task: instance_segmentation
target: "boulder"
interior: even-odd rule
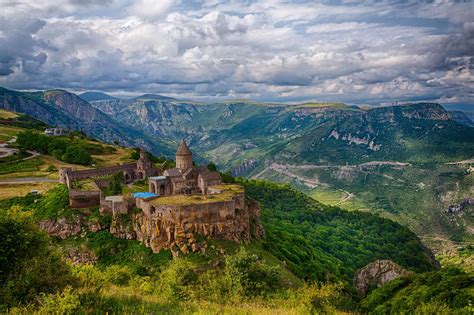
[[[356,272],[354,279],[354,286],[359,293],[366,294],[370,287],[376,286],[379,287],[392,280],[412,274],[394,262],[390,260],[377,260],[370,263]]]

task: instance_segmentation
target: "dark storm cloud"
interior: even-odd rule
[[[376,102],[384,100],[437,99],[473,103],[474,80],[472,74],[474,43],[474,20],[471,2],[432,1],[375,1],[371,2],[343,1],[282,1],[278,0],[242,1],[117,0],[113,1],[67,0],[44,0],[41,4],[31,1],[0,1],[5,10],[0,21],[0,85],[18,89],[67,88],[78,90],[92,89],[113,92],[153,92],[185,97],[242,97],[276,101],[325,100],[353,102]]]
[[[8,20],[4,17],[0,17],[0,31],[2,35],[0,38],[0,76],[6,76],[12,74],[16,69],[30,73],[37,73],[39,69],[47,60],[47,54],[39,50],[42,45],[40,41],[33,37],[41,28],[45,26],[46,22],[38,19],[31,19],[24,17],[14,20]]]

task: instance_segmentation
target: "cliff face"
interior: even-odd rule
[[[219,213],[228,213],[228,205],[224,203],[218,203],[206,206],[208,209],[200,209],[200,205],[195,205],[193,209],[173,209],[177,216],[173,220],[157,215],[150,215],[144,212],[131,214],[131,220],[125,222],[123,214],[114,216],[110,232],[117,237],[128,239],[137,239],[153,250],[153,252],[158,252],[162,249],[171,249],[174,255],[191,252],[205,251],[206,247],[205,242],[198,242],[199,236],[209,238],[234,241],[240,243],[248,243],[252,239],[261,239],[264,235],[264,230],[260,223],[260,209],[258,203],[253,200],[246,200],[241,208],[235,209],[234,215],[224,215],[224,219],[220,219]],[[215,215],[211,217],[202,213],[213,211]],[[193,214],[184,217],[185,212]]]
[[[366,294],[370,287],[376,286],[381,287],[386,283],[397,278],[407,276],[411,274],[411,273],[392,261],[390,260],[377,260],[369,264],[357,271],[354,280],[354,286],[358,292]]]

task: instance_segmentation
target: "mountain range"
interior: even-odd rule
[[[157,155],[173,156],[173,148],[180,139],[185,138],[195,154],[197,162],[214,161],[221,170],[227,170],[236,175],[289,183],[317,199],[323,199],[340,207],[378,213],[410,227],[429,245],[443,250],[472,240],[474,218],[472,206],[465,207],[462,212],[451,213],[447,210],[462,203],[474,195],[473,177],[469,162],[474,156],[474,129],[468,113],[455,108],[451,111],[436,103],[422,103],[370,108],[364,108],[337,103],[307,103],[294,105],[256,102],[239,100],[216,103],[202,103],[149,94],[131,98],[116,98],[100,92],[87,92],[78,96],[67,91],[55,90],[39,92],[22,92],[0,89],[0,108],[26,113],[46,123],[83,131],[90,136],[109,142],[118,142],[124,145],[143,147]]]

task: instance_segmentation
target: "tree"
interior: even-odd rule
[[[66,162],[71,163],[83,165],[90,165],[92,162],[92,158],[90,154],[83,146],[79,145],[72,145],[74,146],[69,146],[66,150],[65,154],[63,155],[62,160]]]
[[[31,222],[26,219],[14,218],[4,216],[0,216],[0,266],[0,305],[12,306],[21,303],[27,303],[33,301],[40,292],[51,293],[61,289],[67,285],[73,283],[73,278],[70,273],[68,267],[60,258],[60,256],[50,249],[47,236],[43,233]]]
[[[122,172],[118,172],[113,174],[109,187],[109,193],[112,195],[118,195],[122,193],[123,174]]]
[[[211,171],[217,171],[217,166],[212,162],[211,162],[207,164],[207,168]]]
[[[268,265],[259,257],[257,255],[248,253],[245,249],[241,248],[239,252],[232,256],[229,256],[226,260],[225,274],[229,284],[231,292],[237,297],[249,297],[269,292],[275,291],[279,286],[281,277],[278,268]]]

